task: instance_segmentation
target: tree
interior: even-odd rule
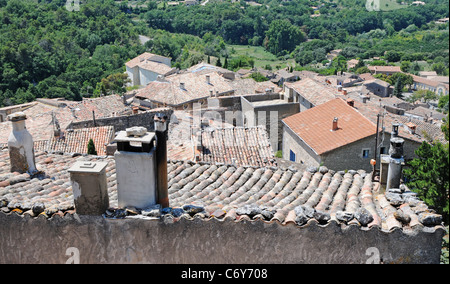
[[[221,67],[222,67],[221,61],[219,56],[216,62],[216,66]]]
[[[116,74],[112,74],[107,77],[102,79],[100,85],[101,83],[101,93],[105,95],[111,94],[114,93],[118,94],[122,94],[126,92],[126,87],[127,83],[131,82],[131,81],[126,73],[114,73]]]
[[[435,210],[444,217],[444,222],[448,225],[449,209],[449,203],[448,199],[449,195],[449,151],[448,142],[445,146],[440,142],[435,141],[430,144],[424,141],[422,144],[415,152],[418,157],[409,162],[407,167],[404,171],[405,178],[408,186],[411,190],[417,193],[419,198],[423,200],[426,204]]]
[[[266,33],[266,49],[270,52],[278,56],[283,54],[283,52],[290,52],[294,50],[299,43],[305,41],[305,37],[303,33],[298,26],[294,26],[287,20],[275,20],[270,24],[269,29]]]
[[[96,152],[95,145],[93,139],[89,139],[87,147],[87,154],[90,155],[97,155],[97,150]]]

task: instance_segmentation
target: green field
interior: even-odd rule
[[[266,50],[261,46],[237,45],[227,45],[227,49],[230,55],[230,58],[234,58],[242,55],[250,57],[254,59],[255,63],[255,67],[264,67],[269,64],[272,68],[274,70],[286,67],[289,63],[291,65],[295,64],[294,59],[282,60],[278,58],[274,55]]]

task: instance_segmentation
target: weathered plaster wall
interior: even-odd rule
[[[209,263],[213,264],[248,263],[256,264],[263,263],[364,263],[379,260],[384,263],[438,263],[443,230],[439,229],[432,233],[418,232],[410,236],[398,230],[388,233],[375,228],[364,230],[357,226],[351,226],[344,229],[332,222],[322,228],[313,221],[302,227],[291,224],[283,226],[276,222],[266,223],[259,221],[244,221],[240,222],[196,219],[192,220],[182,219],[175,223],[158,220],[126,219],[105,219],[101,217],[72,215],[66,214],[65,218],[55,217],[51,219],[23,217],[14,214],[6,215],[0,212],[0,263],[66,263],[73,256],[70,252],[70,248],[76,248],[79,252],[79,263]]]
[[[142,126],[146,127],[149,131],[153,131],[154,127],[154,117],[156,113],[164,113],[170,118],[174,111],[170,109],[160,109],[158,110],[150,111],[132,115],[127,115],[115,117],[100,118],[96,118],[95,124],[93,120],[82,121],[76,122],[72,122],[67,128],[77,129],[89,127],[100,126],[114,126],[115,131],[119,131],[124,130],[129,127],[136,126]]]

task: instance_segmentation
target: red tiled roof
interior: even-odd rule
[[[106,155],[106,145],[113,140],[114,136],[114,126],[100,126],[102,127],[97,127],[77,129],[69,131],[64,131],[63,138],[53,137],[48,141],[47,150],[48,152],[52,152],[75,153],[87,154],[87,145],[90,139],[92,139],[94,143],[97,154],[100,156]]]
[[[388,233],[398,229],[410,234],[412,229],[429,232],[441,228],[440,221],[424,222],[426,215],[421,216],[421,212],[427,212],[428,207],[409,190],[402,193],[389,192],[385,194],[378,192],[379,184],[372,181],[372,174],[354,170],[335,172],[324,167],[302,171],[272,167],[248,167],[179,161],[168,161],[168,193],[171,207],[181,209],[184,205],[195,204],[203,207],[204,211],[195,216],[207,220],[213,218],[239,220],[263,220],[270,223],[291,224],[307,227],[313,222],[325,225],[333,222],[334,226],[376,228]],[[36,153],[36,165],[44,175],[43,179],[33,177],[28,174],[11,173],[8,151],[4,150],[0,152],[0,213],[28,215],[36,218],[76,213],[68,169],[77,161],[107,161],[106,174],[109,200],[111,208],[117,208],[118,201],[117,196],[116,165],[113,157],[101,157],[97,156],[73,157],[65,155],[46,154],[42,152]],[[412,218],[405,225],[396,218],[397,207]]]
[[[302,112],[296,114],[284,119],[283,122],[311,148],[319,155],[367,137],[376,133],[376,125],[366,118],[354,108],[348,105],[343,99],[338,98]],[[336,116],[338,119],[338,130],[332,132],[332,121]]]

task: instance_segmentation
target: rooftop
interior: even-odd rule
[[[336,98],[340,93],[334,88],[330,87],[315,80],[310,78],[306,78],[299,81],[291,83],[287,82],[286,81],[285,86],[293,89],[300,94],[311,103],[317,106],[330,100]]]
[[[371,96],[373,97],[364,104],[360,101],[358,92],[349,92],[346,98],[352,98],[354,101],[354,108],[358,111],[373,123],[376,124],[377,120],[377,113],[383,113],[383,122],[386,128],[386,131],[390,133],[392,129],[392,124],[396,123],[402,126],[409,122],[413,122],[417,127],[415,133],[413,134],[401,127],[399,127],[399,135],[400,137],[421,143],[427,140],[427,136],[434,140],[445,142],[445,138],[439,125],[415,119],[405,116],[395,114],[385,111],[382,106],[390,103],[382,103],[386,100],[390,101],[393,99],[385,98],[380,98],[376,96]]]
[[[191,72],[186,72],[188,73],[176,74],[168,76],[163,80],[159,80],[151,82],[144,88],[138,90],[135,96],[173,106],[200,99],[210,97],[210,91],[217,92],[220,94],[233,91],[229,84],[227,79],[224,78],[216,72],[212,72],[208,74],[210,82],[207,82],[206,76],[199,73]],[[181,83],[185,85],[182,88]]]
[[[47,145],[44,151],[51,152],[74,153],[87,154],[87,146],[90,139],[92,139],[94,143],[97,153],[101,156],[106,155],[106,145],[110,143],[114,138],[115,131],[113,126],[99,126],[101,127],[96,127],[77,129],[73,130],[63,131],[61,137],[56,137],[53,135],[51,139],[47,141]]]
[[[202,211],[194,216],[204,219],[260,220],[271,223],[276,222],[283,224],[293,223],[304,227],[314,221],[323,225],[334,221],[344,227],[354,225],[364,228],[376,227],[387,232],[397,229],[407,232],[432,230],[441,223],[431,221],[429,216],[436,216],[427,206],[405,187],[386,194],[379,194],[379,184],[372,181],[372,175],[363,171],[334,172],[323,167],[304,171],[273,167],[250,167],[178,161],[168,161],[168,178],[170,206],[178,210],[166,208],[161,214],[171,214],[175,221],[182,217],[191,218],[186,211],[180,209],[185,205],[195,205],[203,207]],[[106,171],[110,208],[103,216],[114,218],[123,218],[127,215],[143,214],[139,209],[133,208],[122,212],[121,216],[113,215],[117,212],[117,188],[115,162],[112,157],[87,156],[75,157],[67,155],[46,154],[42,152],[36,153],[36,163],[40,174],[33,176],[9,172],[9,157],[7,149],[0,152],[0,211],[7,214],[18,214],[22,216],[50,218],[57,215],[75,214],[72,189],[68,169],[78,160],[107,162]],[[402,217],[394,212],[403,212]],[[405,221],[405,214],[410,218]]]
[[[71,101],[51,100],[55,105],[40,102],[22,111],[27,115],[27,129],[33,137],[34,141],[49,140],[52,136],[52,131],[53,120],[56,119],[61,129],[65,129],[69,126],[71,122],[78,121],[92,120],[94,113],[96,118],[111,117],[122,115],[130,110],[124,105],[119,95],[112,95],[97,98],[85,99],[80,102]],[[0,143],[7,143],[8,138],[12,128],[10,122],[6,121],[0,123]],[[58,107],[57,105],[63,103],[64,106]]]
[[[275,165],[274,154],[270,145],[265,127],[260,126],[254,127],[238,127],[216,128],[208,128],[201,131],[201,141],[202,149],[200,152],[200,160],[206,162],[230,164],[241,166],[255,166],[262,167]]]
[[[307,144],[312,149],[319,155],[367,137],[376,133],[376,125],[365,117],[354,108],[350,106],[342,98],[337,98],[302,112],[293,115],[284,119],[283,122]],[[332,131],[332,122],[335,117],[338,118],[338,130]]]
[[[400,68],[400,66],[373,66],[369,65],[368,68],[371,72],[402,72]]]
[[[429,86],[436,87],[440,85],[443,85],[446,90],[449,90],[449,84],[434,80],[418,76],[414,75],[410,75],[413,77],[414,82],[415,82],[427,85]]]
[[[148,60],[151,60],[152,58],[159,57],[164,57],[162,56],[147,52],[145,52],[141,54],[125,63],[126,66],[130,68],[133,68]]]

